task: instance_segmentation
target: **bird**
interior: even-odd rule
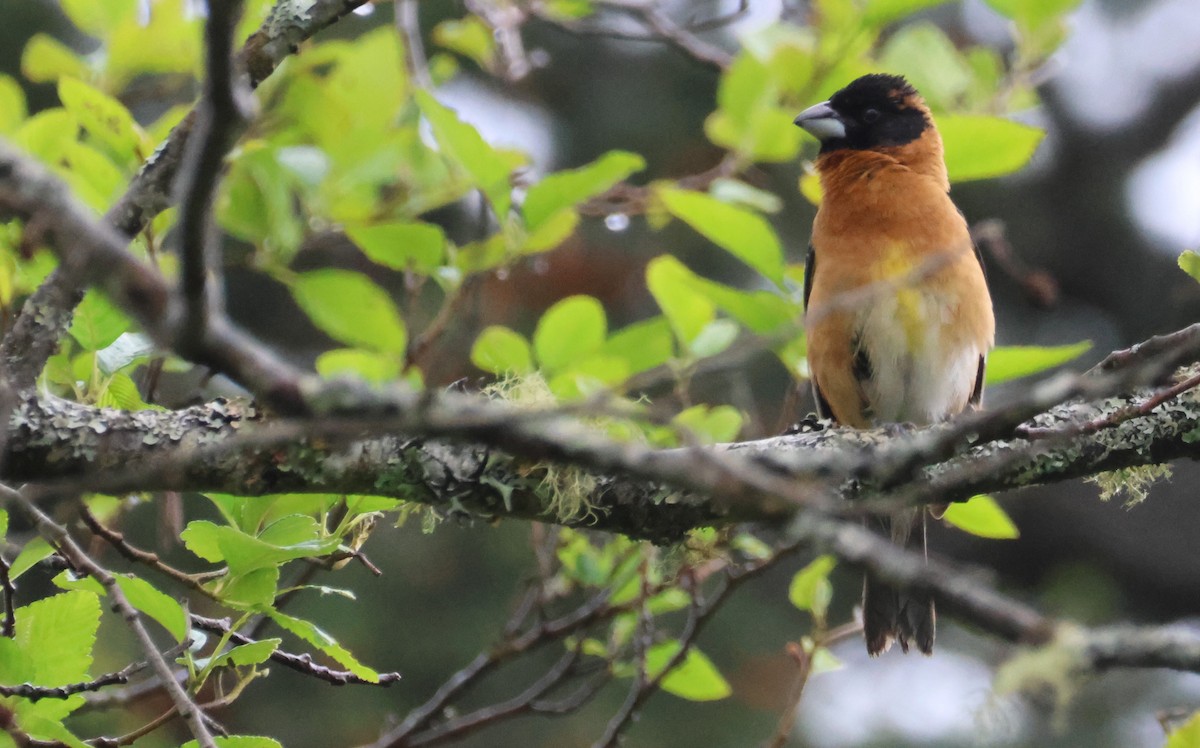
[[[942,141],[929,108],[917,90],[902,76],[878,73],[857,78],[826,100],[804,110],[793,121],[821,143],[815,165],[823,193],[813,224],[804,277],[804,300],[808,363],[818,416],[855,428],[922,426],[934,423],[981,404],[987,354],[994,344],[995,320],[982,262],[965,219],[952,200]],[[862,603],[865,643],[871,657],[885,653],[896,641],[906,654],[911,644],[927,656],[933,652],[936,627],[935,601],[927,594],[901,591],[867,574]],[[926,552],[926,509],[919,506],[868,519],[899,545]]]

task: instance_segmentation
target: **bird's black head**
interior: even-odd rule
[[[903,77],[883,74],[872,74],[858,78],[832,96],[829,101],[808,108],[795,119],[794,123],[821,140],[821,153],[842,149],[866,150],[906,144],[917,139],[932,125],[927,108],[918,93]]]

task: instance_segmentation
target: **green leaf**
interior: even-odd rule
[[[407,346],[406,328],[391,298],[378,286],[363,274],[337,269],[325,269],[300,274],[292,287],[293,296],[317,327],[334,339],[341,342],[387,353],[402,354]]]
[[[481,19],[473,15],[469,15],[461,19],[449,19],[437,24],[433,29],[432,38],[436,44],[456,52],[474,61],[484,70],[491,70],[495,52],[495,39],[490,29]]]
[[[726,698],[732,693],[731,687],[709,658],[693,646],[687,652],[682,661],[662,678],[661,686],[664,691],[691,701],[711,701]],[[646,670],[648,678],[655,678],[667,667],[670,661],[680,650],[680,644],[676,639],[653,645],[646,653]]]
[[[470,358],[473,364],[483,370],[497,375],[512,374],[521,375],[531,373],[534,369],[530,345],[522,335],[504,326],[494,325],[484,329],[476,340],[471,351]]]
[[[1200,748],[1200,712],[1196,712],[1181,726],[1171,731],[1166,742],[1165,748]]]
[[[974,82],[973,72],[966,58],[960,53],[952,40],[935,24],[928,22],[905,24],[889,38],[880,54],[879,62],[882,68],[896,74],[904,75],[935,111],[952,108],[964,98]]]
[[[16,145],[47,163],[56,163],[61,159],[69,146],[76,143],[78,129],[74,117],[64,109],[52,108],[37,113],[23,122],[15,138]]]
[[[17,609],[15,613],[18,623],[15,640],[31,664],[34,674],[30,680],[38,685],[57,686],[87,680],[101,611],[98,597],[94,593],[83,591],[69,591],[48,597]]]
[[[810,611],[815,619],[823,621],[834,591],[828,577],[836,565],[836,558],[823,554],[812,561],[794,575],[789,586],[788,596],[791,603],[799,610]]]
[[[142,398],[136,384],[127,374],[118,373],[111,376],[104,386],[96,401],[97,406],[130,411],[144,410],[151,407]]]
[[[189,626],[186,613],[180,604],[174,599],[156,589],[148,582],[140,578],[117,575],[114,579],[131,605],[139,611],[162,625],[180,643],[188,637]]]
[[[225,559],[220,547],[218,537],[219,526],[212,522],[205,520],[197,520],[188,523],[180,536],[186,548],[201,559],[215,564]]]
[[[263,606],[271,606],[276,596],[279,582],[279,566],[271,565],[227,577],[215,590],[224,604],[234,607],[257,609]]]
[[[862,11],[864,23],[873,26],[883,26],[922,10],[945,3],[947,0],[867,0],[866,4]]]
[[[937,125],[944,141],[946,166],[952,183],[1003,176],[1020,170],[1031,158],[1044,135],[1043,130],[999,117],[959,114],[938,116]]]
[[[981,494],[973,497],[969,501],[950,504],[943,516],[946,521],[962,530],[976,536],[993,539],[1015,539],[1019,537],[1019,531],[1013,522],[995,500],[991,496]]]
[[[7,510],[0,509],[0,541],[4,541],[7,535],[9,524],[9,516]]]
[[[115,342],[120,335],[128,330],[131,324],[129,318],[120,310],[101,292],[91,288],[77,308],[68,331],[84,350],[97,351],[106,348]]]
[[[711,407],[701,404],[689,408],[676,415],[672,420],[674,425],[687,429],[692,437],[702,444],[712,444],[735,441],[744,421],[740,411],[729,405]]]
[[[92,0],[61,0],[60,6],[65,15],[81,30],[93,36],[104,36],[110,33],[123,22],[136,20],[138,0],[105,0],[99,3]]]
[[[674,340],[669,322],[662,316],[655,317],[628,325],[610,336],[600,350],[601,355],[620,359],[626,362],[630,374],[636,374],[664,364],[674,355]]]
[[[96,352],[96,363],[102,373],[106,375],[111,375],[130,365],[147,360],[155,351],[156,347],[153,341],[145,335],[140,333],[122,333],[112,343]]]
[[[579,215],[574,209],[568,208],[555,213],[547,219],[542,222],[526,236],[520,248],[521,254],[532,254],[548,251],[555,248],[572,235],[579,222]]]
[[[778,285],[782,284],[784,268],[783,251],[775,232],[761,216],[742,208],[724,203],[704,193],[664,187],[658,193],[669,212],[687,223],[711,241],[725,249]]]
[[[538,323],[533,338],[533,348],[542,367],[549,372],[557,371],[597,351],[604,342],[607,332],[606,314],[601,303],[593,297],[577,295],[559,301],[544,313]]]
[[[1034,346],[1004,346],[993,349],[988,355],[985,380],[988,385],[996,384],[1042,372],[1070,361],[1089,351],[1092,346],[1091,341],[1083,341],[1074,344],[1044,347]]]
[[[9,75],[0,74],[0,134],[10,135],[16,132],[27,115],[27,107],[23,90],[18,82]]]
[[[285,614],[275,610],[266,610],[266,614],[282,628],[313,645],[359,677],[372,682],[378,682],[379,677],[377,672],[359,662],[354,656],[327,633],[311,622]]]
[[[213,739],[217,748],[283,748],[282,744],[272,738],[255,736],[228,736],[224,737],[214,737]],[[199,748],[198,740],[191,740],[183,744],[180,748]]]
[[[432,95],[419,89],[414,95],[422,112],[430,124],[436,139],[444,154],[463,171],[468,174],[489,199],[496,214],[503,221],[507,215],[511,204],[509,182],[510,164],[486,142],[474,127],[461,120],[453,111],[439,103]]]
[[[716,319],[705,326],[690,343],[688,347],[692,354],[699,359],[717,355],[725,351],[736,339],[739,332],[739,326],[729,319]]]
[[[997,12],[1032,28],[1040,27],[1048,22],[1056,20],[1062,15],[1078,6],[1082,0],[985,0]]]
[[[137,159],[137,150],[142,138],[141,131],[129,111],[116,99],[73,77],[61,77],[58,83],[58,95],[65,109],[73,115],[84,130],[111,153],[120,157],[124,163],[134,163]]]
[[[330,378],[343,375],[353,375],[373,384],[380,384],[397,379],[401,373],[401,363],[395,356],[358,349],[334,349],[321,354],[316,358],[315,367],[320,376]]]
[[[346,234],[374,262],[396,270],[412,270],[425,274],[430,273],[442,264],[445,259],[446,239],[441,228],[432,224],[414,221],[396,221],[363,226],[347,227]]]
[[[570,208],[604,192],[630,175],[645,168],[645,161],[640,155],[621,151],[611,151],[590,164],[579,168],[553,173],[529,188],[522,210],[528,227],[532,231],[560,211]]]
[[[276,638],[270,638],[236,646],[215,658],[210,664],[213,668],[227,665],[242,666],[251,666],[266,662],[282,643],[282,639]]]
[[[31,568],[41,561],[54,553],[54,549],[41,537],[35,537],[27,542],[12,562],[10,570],[10,577],[14,582]]]
[[[34,83],[53,83],[65,76],[81,78],[88,74],[87,66],[72,49],[46,34],[40,32],[33,35],[26,44],[21,57],[21,71],[25,78]]]
[[[691,343],[696,337],[715,317],[715,305],[708,299],[694,292],[690,284],[692,273],[677,259],[668,254],[651,260],[646,269],[646,279],[648,288],[666,317],[679,340],[686,345]]]
[[[1200,281],[1200,254],[1193,250],[1185,250],[1179,257],[1177,261],[1179,267],[1195,280]]]

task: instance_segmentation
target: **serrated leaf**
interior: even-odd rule
[[[269,610],[265,613],[282,628],[313,645],[359,677],[376,683],[380,680],[377,672],[359,662],[354,656],[327,633],[311,622],[285,614],[275,610]]]
[[[363,274],[337,269],[323,269],[300,274],[292,287],[293,296],[315,325],[331,337],[341,342],[387,353],[402,354],[407,344],[407,333],[404,323],[391,298],[378,286]]]
[[[661,686],[664,691],[691,701],[711,701],[726,698],[732,693],[731,687],[709,658],[693,645],[684,656],[681,662],[663,676]],[[682,646],[676,639],[653,645],[646,653],[646,675],[652,679],[660,675]]]
[[[441,228],[432,224],[416,221],[394,221],[386,223],[348,227],[345,233],[371,260],[381,265],[398,270],[412,270],[422,273],[429,273],[441,265],[445,258],[446,239]]]
[[[159,623],[180,643],[188,637],[189,626],[187,616],[181,605],[174,599],[156,589],[148,582],[138,577],[129,577],[118,575],[114,578],[129,602],[137,610]]]
[[[472,363],[479,368],[497,375],[512,374],[521,375],[531,373],[534,369],[530,344],[522,335],[504,326],[494,325],[484,329],[474,343],[470,356]]]
[[[224,556],[220,548],[218,537],[219,526],[207,520],[197,520],[188,523],[180,536],[186,548],[194,554],[204,560],[214,563],[224,560]]]
[[[1019,537],[1019,531],[1013,522],[995,500],[987,495],[977,495],[965,502],[951,503],[942,517],[946,521],[964,531],[977,536],[992,539],[1015,539]]]
[[[815,619],[823,621],[833,594],[832,586],[828,579],[829,575],[836,566],[836,558],[822,554],[796,573],[791,580],[788,593],[789,601],[799,610],[810,611]]]
[[[979,115],[958,114],[938,116],[937,125],[945,146],[945,159],[950,181],[957,182],[993,178],[1013,173],[1026,166],[1045,134],[1040,129],[998,117]]]
[[[611,151],[590,164],[579,168],[553,173],[529,188],[522,210],[528,227],[531,231],[562,210],[573,207],[596,195],[601,194],[630,175],[645,168],[645,161],[640,155],[621,151]]]
[[[215,591],[223,603],[235,607],[252,608],[256,609],[261,606],[270,606],[276,597],[279,581],[279,566],[269,565],[243,573],[234,574],[224,580]]]
[[[84,350],[97,351],[109,346],[132,325],[129,318],[119,309],[101,292],[92,289],[88,291],[83,300],[76,309],[71,325],[68,331]]]
[[[15,610],[17,625],[15,639],[33,669],[32,682],[39,685],[58,686],[87,680],[101,611],[97,594],[85,591],[69,591],[42,599]]]
[[[487,143],[473,126],[461,120],[455,112],[439,103],[433,96],[421,89],[413,94],[422,112],[430,124],[436,139],[444,154],[463,171],[468,174],[489,199],[495,212],[503,220],[507,216],[511,203],[509,180],[510,167],[508,161]]]
[[[150,407],[142,398],[136,384],[126,373],[113,374],[104,385],[103,389],[96,402],[97,406],[130,411],[144,410]]]
[[[942,29],[930,22],[905,24],[889,38],[880,54],[879,62],[882,68],[892,73],[902,75],[917,89],[935,112],[952,108],[964,98],[974,82],[972,71],[965,57]]]
[[[1091,341],[1082,341],[1075,344],[1043,347],[1039,346],[1004,346],[993,349],[988,356],[985,377],[985,384],[992,385],[1035,374],[1069,362],[1090,350],[1092,346]]]
[[[541,367],[549,372],[557,371],[596,352],[604,342],[607,332],[607,324],[604,309],[599,301],[589,296],[577,295],[559,301],[544,313],[538,323],[533,336],[533,347]]]
[[[670,213],[777,284],[782,284],[784,270],[783,251],[776,234],[767,221],[757,214],[743,208],[724,203],[704,193],[667,187],[659,190],[658,194]]]

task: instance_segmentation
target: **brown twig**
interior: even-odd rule
[[[86,505],[80,504],[80,517],[91,532],[108,543],[122,556],[131,561],[145,565],[198,593],[215,600],[219,599],[202,582],[197,576],[175,568],[161,561],[157,554],[139,549],[128,542],[123,533],[111,529],[103,525],[90,511]]]
[[[52,520],[19,491],[0,485],[0,493],[8,503],[16,505],[30,520],[46,540],[51,543],[76,571],[90,576],[102,585],[115,608],[135,635],[152,668],[163,682],[179,714],[183,717],[200,748],[217,748],[202,711],[174,678],[172,669],[158,649],[136,610],[130,603],[112,575],[88,556],[63,527]]]
[[[270,656],[271,660],[296,671],[339,686],[353,684],[388,686],[402,678],[398,672],[379,673],[379,682],[369,681],[349,671],[340,671],[315,663],[308,654],[299,655],[276,649]],[[191,614],[192,625],[202,630],[228,637],[231,642],[238,645],[256,643],[255,639],[232,631],[230,621],[226,619],[217,619]]]

